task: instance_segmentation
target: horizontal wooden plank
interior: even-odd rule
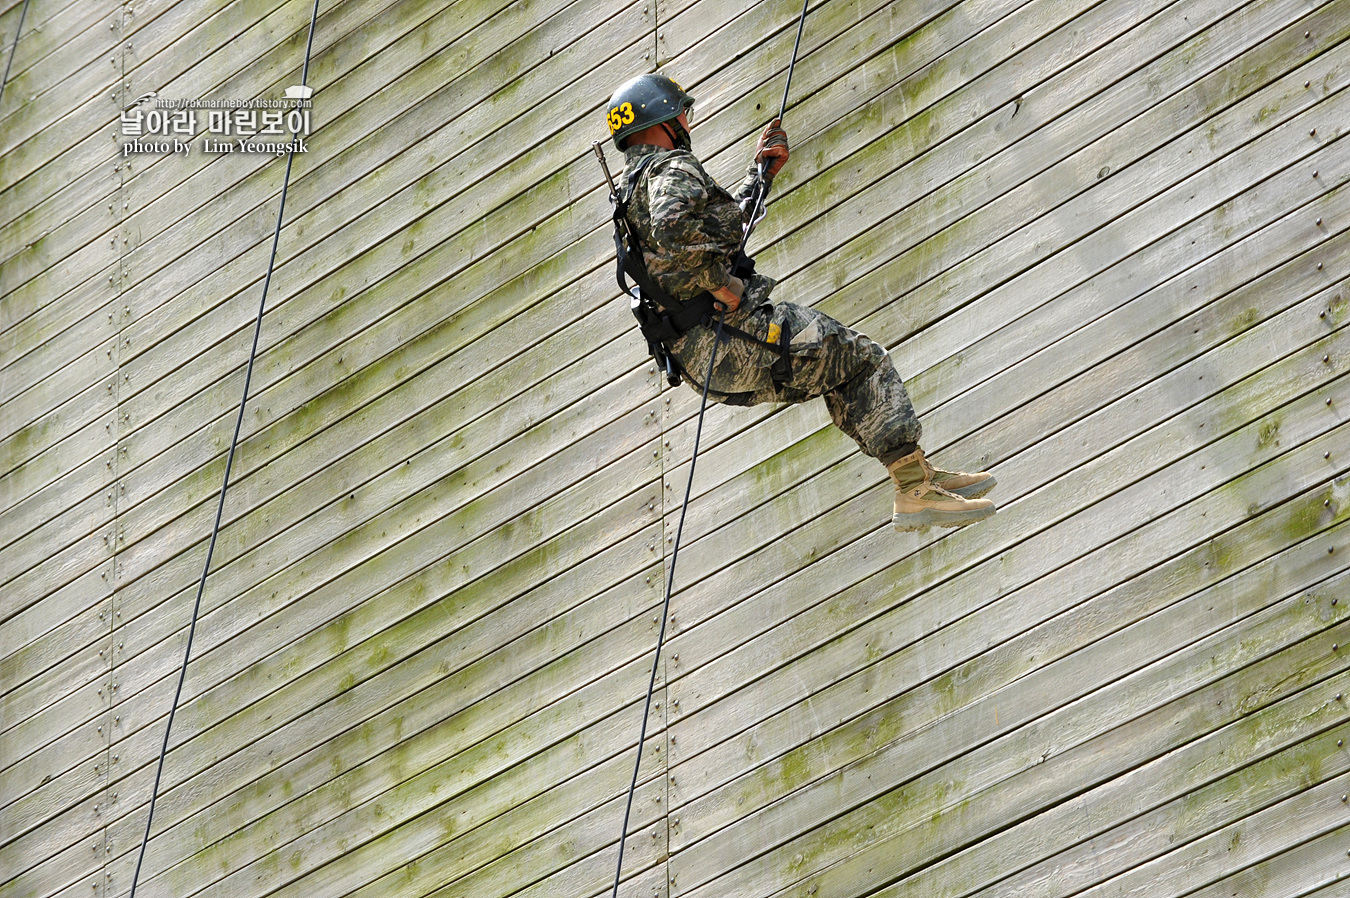
[[[989,896],[1026,886],[1068,895],[1104,881],[1119,872],[1266,807],[1290,793],[1344,773],[1344,760],[1326,750],[1327,742],[1346,736],[1344,716],[1334,696],[1350,685],[1343,674],[1235,722],[1081,796],[1057,806],[1051,813],[1021,824],[965,852],[942,861],[907,881],[910,888],[930,887],[934,894]],[[1032,867],[1019,869],[1028,859],[1062,846],[1072,846]],[[975,892],[974,883],[997,879],[995,883]],[[1229,758],[1232,745],[1241,746],[1241,757]]]
[[[1302,684],[1314,682],[1332,670],[1344,670],[1339,660],[1324,650],[1324,644],[1345,633],[1344,623],[1299,642],[1248,669],[1233,668],[1230,677],[1215,680],[1208,690],[1188,699],[1180,696],[1175,705],[1163,704],[1133,726],[1136,738],[1126,738],[1123,732],[1103,731],[1100,739],[1081,750],[1060,753],[1053,747],[1065,744],[1066,738],[1051,731],[1053,717],[1042,719],[1043,732],[1029,734],[1019,743],[1020,763],[1028,773],[1024,778],[1049,796],[1061,786],[1064,766],[1090,770],[1089,781],[1102,779],[1171,749],[1173,732],[1160,721],[1182,719],[1186,724],[1178,728],[1183,736],[1196,733],[1202,717],[1223,721],[1235,716],[1252,690],[1291,676]],[[932,796],[939,791],[938,777],[946,772],[938,770],[925,788],[922,778],[900,789],[888,800],[867,805],[867,822],[842,818],[831,823],[848,857],[821,870],[822,852],[815,850],[809,884],[821,889],[838,883],[895,880],[918,864],[933,848],[931,826],[908,817],[891,803],[914,798],[922,790]],[[963,829],[980,826],[981,812],[992,797],[985,794],[983,801],[949,807],[939,816],[946,846],[960,846]],[[762,877],[776,857],[772,853],[737,870],[736,878],[744,884],[753,874]],[[1039,806],[1034,794],[1017,790],[1023,816]],[[911,832],[904,849],[886,839],[885,834],[899,828]],[[1055,716],[1070,717],[1076,725],[1090,726],[1090,715],[1071,711]],[[1184,657],[1173,662],[1179,668],[1196,669],[1198,658]],[[1126,686],[1119,689],[1135,700],[1148,700]],[[777,853],[802,850],[806,846],[791,845]],[[1277,687],[1267,700],[1289,693]],[[1302,599],[1296,597],[1288,606],[1303,607]],[[1241,627],[1227,638],[1240,639]],[[865,872],[868,862],[875,868],[870,876]],[[1315,672],[1304,665],[1319,664]],[[1231,655],[1226,661],[1242,663]],[[853,853],[849,845],[864,849]]]
[[[885,475],[812,405],[709,410],[625,866],[622,894],[1107,894],[1332,893],[1341,804],[1345,723],[1344,603],[1346,514],[1344,296],[1350,275],[1345,0],[920,0],[821,0],[810,11],[788,116],[794,152],[754,246],[780,297],[819,306],[891,346],[939,461],[994,466],[999,514],[981,527],[900,538],[885,527]],[[800,4],[605,0],[377,5],[337,2],[321,15],[314,69],[326,138],[297,163],[252,396],[141,886],[149,894],[607,895],[669,551],[693,437],[696,391],[664,390],[614,290],[603,188],[590,152],[607,86],[659,62],[700,98],[694,146],[717,178],[736,180],[764,118],[779,101]],[[0,867],[0,898],[127,888],[220,479],[282,171],[261,157],[118,162],[107,89],[264,95],[295,79],[307,7],[288,3],[182,4],[151,0],[118,32],[96,27],[129,11],[43,9],[19,69],[37,98],[5,109],[0,323]]]
[[[908,363],[901,357],[899,352],[897,352],[896,359],[897,363],[903,372],[907,372],[916,368],[921,369],[926,365],[918,363]],[[925,337],[919,337],[911,342],[916,352],[921,348],[926,353],[934,352],[930,349]],[[719,423],[717,419],[712,420],[713,430],[711,437],[712,444],[716,446],[720,435],[717,429]],[[1026,289],[1031,290],[1034,296],[1035,291],[1047,289],[1036,283],[1032,283],[1027,285]],[[1302,79],[1294,79],[1289,79],[1291,89],[1294,84],[1298,84],[1298,91],[1302,92]],[[864,322],[868,330],[872,331],[874,335],[878,335],[873,326]],[[680,438],[680,443],[687,445],[688,436],[687,435]],[[1052,267],[1048,266],[1042,270],[1042,274],[1050,271]],[[1147,271],[1152,269],[1141,267],[1133,270]],[[911,344],[902,344],[901,349],[902,351]],[[800,295],[795,295],[793,299],[801,299]],[[1016,320],[1016,316],[1012,316],[1007,320]],[[689,404],[686,399],[684,404],[687,409]],[[1011,293],[1013,288],[1009,287],[1007,292]],[[848,321],[851,318],[845,317],[844,320]],[[830,310],[837,313],[836,309],[828,309]],[[718,483],[715,479],[710,483]],[[936,353],[940,358],[942,353]],[[964,357],[958,360],[964,362]],[[1256,109],[1255,104],[1251,108]],[[885,342],[891,342],[888,338]]]

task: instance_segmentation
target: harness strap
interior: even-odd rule
[[[711,292],[703,291],[687,301],[677,300],[664,291],[646,268],[641,240],[627,215],[632,195],[656,156],[649,154],[627,176],[624,191],[616,199],[614,206],[616,261],[616,279],[622,291],[632,298],[630,306],[653,356],[665,370],[672,385],[678,385],[683,372],[668,350],[668,344],[696,326],[709,326],[718,312]],[[784,383],[791,377],[790,329],[784,326],[777,343],[763,340],[739,328],[723,324],[721,330],[726,335],[770,350],[779,355],[770,372],[774,383]],[[754,261],[742,253],[736,262],[737,270],[753,273]],[[632,278],[634,286],[630,288],[625,275]],[[723,394],[714,390],[719,395],[731,397],[740,394]]]

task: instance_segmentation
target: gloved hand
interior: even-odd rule
[[[744,282],[739,278],[731,276],[727,284],[721,288],[712,292],[715,299],[715,307],[724,312],[735,312],[739,306],[744,290]]]
[[[781,120],[776,118],[765,128],[758,141],[755,159],[756,163],[764,163],[767,176],[771,179],[775,177],[789,158],[788,139],[786,133],[781,127]]]

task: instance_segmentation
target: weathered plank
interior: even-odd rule
[[[1276,853],[1295,847],[1300,841],[1316,839],[1341,827],[1344,812],[1340,798],[1350,781],[1345,775],[1335,780],[1322,784],[1209,835],[1193,844],[1179,848],[1169,855],[1138,867],[1115,881],[1084,892],[1085,896],[1110,894],[1147,880],[1149,887],[1179,894],[1196,886],[1214,884],[1222,871],[1266,860]],[[1323,843],[1316,848],[1325,856],[1328,847]],[[1325,749],[1329,755],[1334,748],[1328,743]],[[1231,883],[1223,883],[1222,887],[1231,887]]]
[[[1327,751],[1327,741],[1346,736],[1342,705],[1334,698],[1350,684],[1343,673],[1244,718],[1058,806],[1051,812],[998,834],[982,845],[939,862],[906,882],[909,888],[930,888],[938,895],[1004,895],[1021,887],[1064,895],[1100,883],[1126,867],[1154,857],[1269,805],[1288,793],[1345,773],[1344,758]],[[1008,876],[1029,859],[1064,845],[1071,848]],[[983,889],[971,890],[976,882],[998,879]],[[1242,755],[1234,760],[1227,754],[1238,745]]]
[[[1305,843],[1217,881],[1194,893],[1199,898],[1216,898],[1221,895],[1240,894],[1242,890],[1278,898],[1316,894],[1329,895],[1345,889],[1344,877],[1350,876],[1342,849],[1347,833],[1345,828],[1331,830]],[[1236,830],[1229,834],[1229,838],[1243,838],[1245,832]]]
[[[901,352],[897,352],[897,361],[902,371],[906,371],[924,367],[920,364],[906,361],[905,358],[900,357],[902,352],[908,352],[910,346],[917,347],[922,344],[924,352],[930,352],[929,345],[925,337],[920,339],[903,343],[900,348]],[[1041,285],[1036,283],[1028,284],[1024,286],[1014,281],[1012,285],[1005,289],[1005,292],[1012,293],[1014,288],[1018,290],[1026,289],[1032,291],[1034,296],[1034,291],[1045,289]],[[1287,79],[1291,85],[1297,84],[1299,92],[1305,93],[1302,88],[1303,77]],[[1236,120],[1240,118],[1242,113],[1242,109],[1238,109],[1235,114],[1230,114],[1230,118]],[[990,233],[997,234],[1003,233],[996,227],[992,227]],[[715,429],[712,438],[715,446],[718,434]],[[1053,270],[1050,266],[1039,270],[1043,273]],[[1131,146],[1138,141],[1132,141],[1122,146]],[[840,310],[831,307],[827,304],[831,311],[836,313]],[[1009,316],[1009,320],[1015,320],[1016,316]],[[1252,104],[1254,110],[1260,104]],[[682,443],[687,441],[687,436],[681,440]],[[1073,179],[1069,179],[1068,183],[1074,183]],[[1165,133],[1167,127],[1171,127],[1170,125],[1163,128]],[[801,298],[799,293],[794,298]],[[717,422],[713,421],[715,428]],[[869,324],[868,329],[873,329]],[[844,320],[850,320],[846,316]],[[714,479],[712,483],[718,482]],[[1149,269],[1139,269],[1142,270],[1151,270]],[[1314,74],[1310,72],[1307,74]]]
[[[703,720],[696,721],[692,717],[688,731],[682,731],[677,723],[675,726],[676,732],[682,732],[682,735],[690,737],[695,740],[706,732],[707,721]],[[932,625],[919,625],[916,628],[914,624],[905,625],[901,624],[887,628],[887,632],[903,633],[920,632],[929,632]],[[868,656],[869,651],[885,651],[883,650],[874,650],[870,647],[861,647],[860,644],[856,651],[849,652],[855,659],[858,656]],[[822,662],[822,666],[823,670],[836,670],[838,663]],[[788,691],[795,695],[801,694],[801,687],[793,685],[788,687]],[[954,613],[944,609],[945,607],[949,603],[940,601],[937,608],[932,609],[934,610],[943,609],[945,613]],[[755,706],[760,706],[763,701],[762,697],[756,697]],[[672,694],[679,698],[682,690],[676,689]],[[748,701],[747,695],[742,695],[740,702]],[[921,660],[920,664],[930,664],[929,660]],[[695,695],[690,695],[690,701],[693,701]],[[931,608],[930,604],[922,607],[925,608]],[[697,749],[697,744],[690,748]],[[1210,513],[1213,513],[1211,508]]]
[[[1344,531],[1346,180],[1345,1],[1090,0],[827,0],[812,8],[789,116],[795,153],[759,239],[761,266],[786,279],[776,295],[823,306],[892,346],[940,459],[992,461],[1001,480],[994,522],[966,531],[899,540],[884,525],[883,475],[811,406],[710,412],[623,894],[1115,893],[1175,862],[1162,896],[1249,887],[1290,895],[1327,892],[1339,819],[1275,820],[1344,780],[1344,758],[1325,749],[1344,730],[1342,654],[1324,646],[1343,637]],[[483,3],[335,5],[321,18],[315,71],[329,140],[298,163],[254,392],[142,886],[148,894],[606,895],[674,517],[692,438],[693,390],[664,393],[614,293],[603,195],[589,149],[605,87],[659,59],[700,97],[695,143],[718,178],[733,178],[780,88],[799,6],[785,1]],[[82,10],[30,45],[22,76],[54,101],[7,109],[0,242],[7,294],[0,304],[0,711],[3,897],[126,888],[206,536],[280,182],[265,160],[142,160],[118,172],[92,88],[105,43],[135,90],[268,93],[294,77],[303,8],[290,3],[172,4],[156,0],[122,34],[90,32],[110,11]]]
[[[1036,810],[1062,788],[1067,766],[1079,782],[1098,781],[1171,750],[1173,729],[1161,723],[1169,719],[1183,735],[1233,719],[1250,699],[1252,683],[1262,684],[1261,699],[1268,702],[1344,666],[1324,647],[1348,631],[1344,622],[1327,630],[1315,629],[1287,648],[1263,658],[1262,649],[1253,646],[1255,667],[1242,669],[1245,658],[1234,650],[1244,631],[1240,626],[1212,643],[1228,650],[1214,658],[1183,655],[1168,666],[1193,676],[1214,665],[1230,674],[1192,696],[1178,695],[1169,703],[1152,706],[1143,703],[1171,698],[1172,688],[1185,689],[1181,683],[1163,684],[1161,676],[1154,695],[1130,689],[1130,679],[1100,694],[1097,701],[1111,705],[1100,717],[1075,708],[1040,718],[1029,732],[1018,734],[1016,751],[983,749],[984,754],[997,754],[1000,762],[1029,772],[1013,781],[1005,808],[1020,816]],[[816,839],[811,847],[810,884],[821,890],[842,882],[883,884],[912,869],[933,849],[931,828],[903,813],[921,794],[941,807],[949,787],[948,773],[940,768],[853,813],[830,823],[836,839]],[[1072,738],[1068,730],[1107,726],[1112,714],[1130,714],[1111,700],[1113,692],[1125,694],[1142,709],[1154,708],[1132,724],[1134,738],[1123,738],[1126,733],[1099,728],[1100,737],[1080,750],[1061,753],[1056,749]],[[983,802],[957,803],[941,809],[945,845],[954,849],[985,825],[984,815],[990,795]],[[743,887],[754,880],[802,878],[802,873],[792,873],[782,857],[791,851],[802,852],[806,845],[791,843],[738,868],[736,877]],[[966,758],[965,768],[986,778],[993,772],[977,753]],[[1312,618],[1300,596],[1284,603],[1284,614]],[[888,832],[908,830],[909,838],[887,839]],[[844,855],[830,867],[822,866],[831,855]],[[1273,641],[1279,638],[1274,630],[1266,629]],[[1334,613],[1328,596],[1322,603]],[[832,851],[825,847],[831,842],[840,846]]]

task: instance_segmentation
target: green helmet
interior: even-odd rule
[[[626,136],[651,126],[676,119],[681,113],[694,105],[694,100],[673,80],[663,75],[649,73],[636,76],[623,84],[615,92],[608,105],[607,120],[616,147],[622,150]]]

